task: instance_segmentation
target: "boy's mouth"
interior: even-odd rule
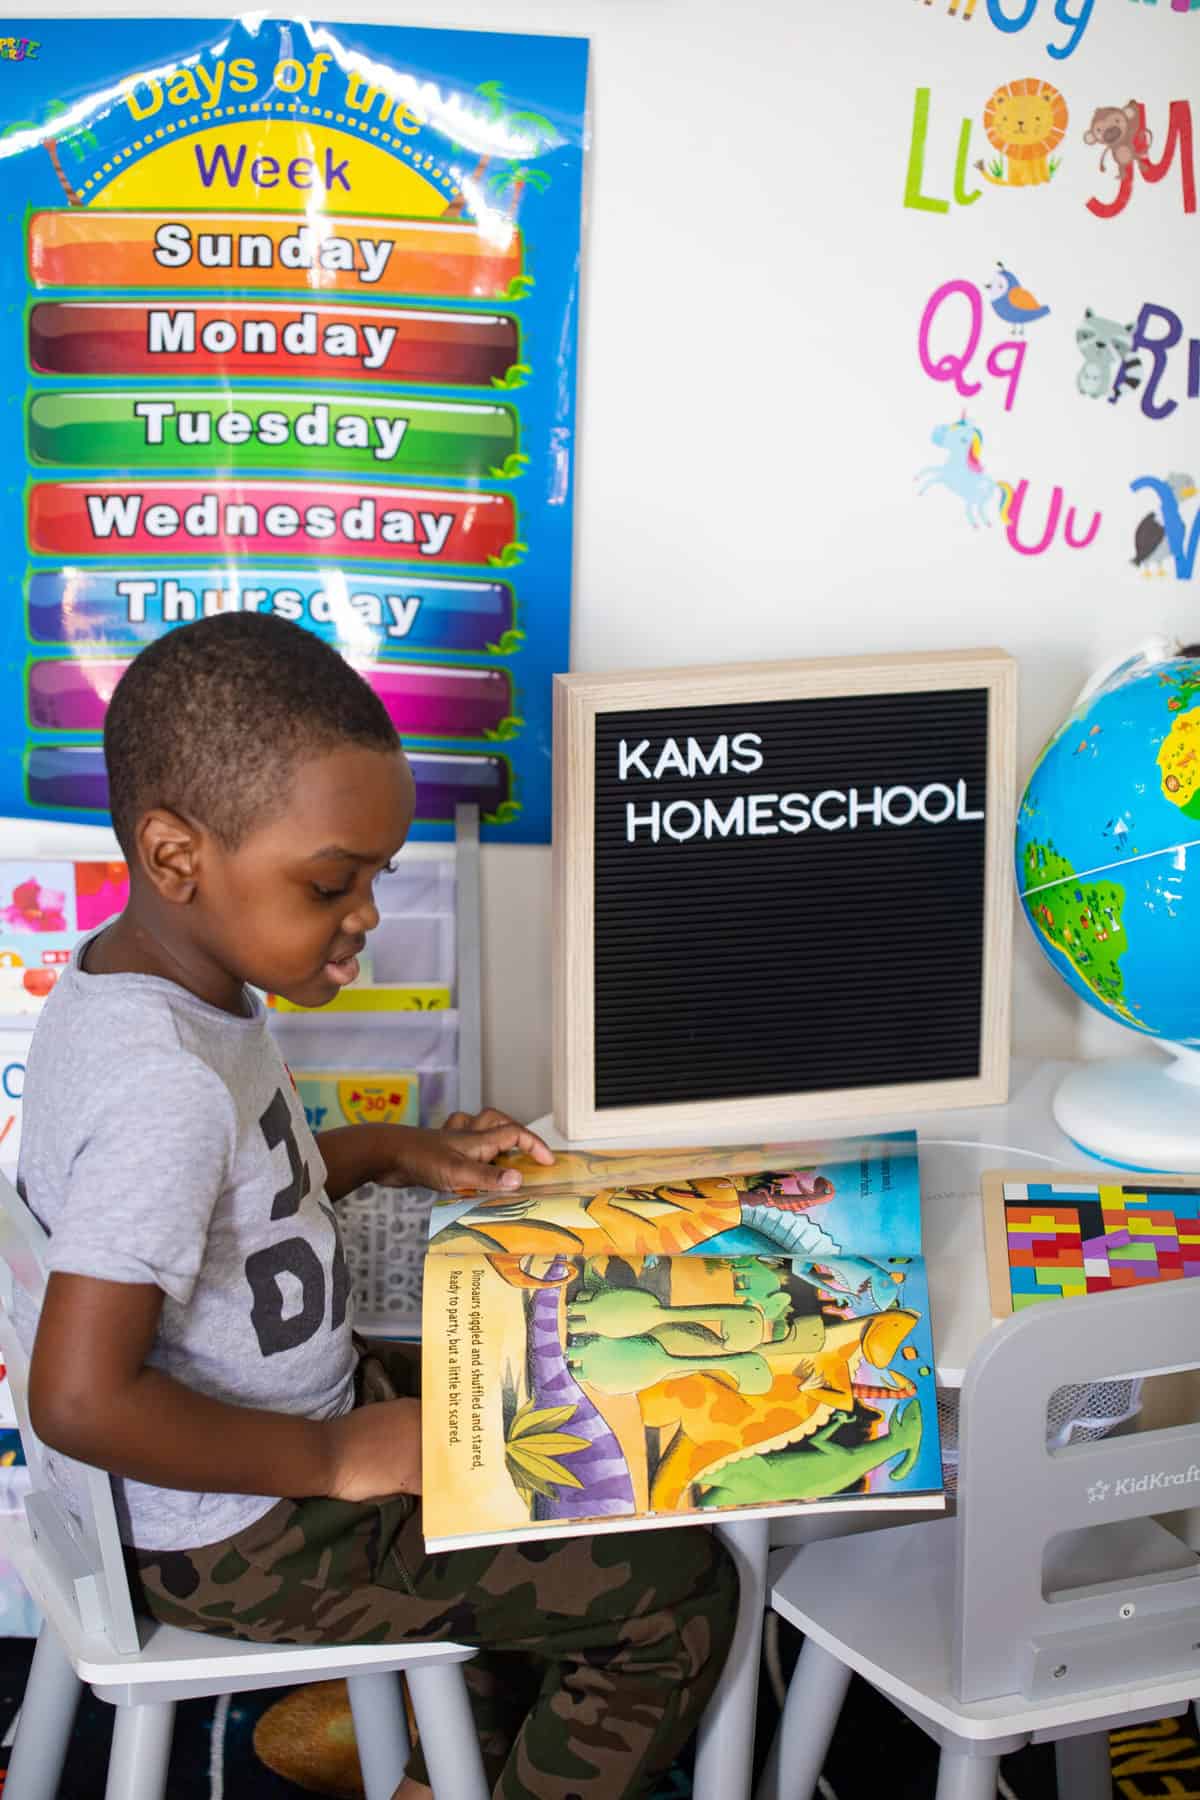
[[[329,959],[324,966],[324,975],[339,988],[350,984],[359,976],[359,965],[357,952],[353,952],[342,957]]]

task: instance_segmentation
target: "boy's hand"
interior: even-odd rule
[[[398,1136],[395,1168],[379,1178],[383,1186],[419,1185],[441,1190],[481,1189],[487,1191],[508,1191],[519,1187],[522,1179],[518,1170],[489,1168],[496,1157],[507,1152],[523,1152],[546,1166],[554,1163],[553,1153],[539,1136],[496,1109],[489,1108],[474,1116],[459,1111],[449,1116],[441,1130],[403,1128],[403,1137]]]
[[[367,1502],[399,1493],[416,1494],[421,1493],[421,1402],[410,1398],[398,1398],[361,1406],[331,1422],[334,1455],[333,1476],[328,1497],[353,1502]]]

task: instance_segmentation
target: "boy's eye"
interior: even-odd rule
[[[355,883],[351,881],[338,887],[325,886],[315,882],[311,884],[314,895],[321,901],[328,902],[349,897]],[[397,863],[394,859],[388,863],[371,878],[372,887],[380,875],[396,873]]]

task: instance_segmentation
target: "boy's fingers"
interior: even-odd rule
[[[499,1169],[463,1155],[455,1155],[447,1162],[442,1185],[448,1189],[459,1190],[506,1191],[518,1188],[522,1182],[519,1172],[512,1169]]]
[[[507,1129],[516,1135],[493,1148],[481,1145],[480,1154],[489,1158],[506,1150],[520,1150],[542,1165],[552,1165],[555,1159],[552,1151],[542,1138],[499,1109],[488,1107],[475,1116],[459,1110],[448,1116],[442,1128],[446,1132],[469,1132],[483,1139],[489,1139],[493,1133]]]
[[[542,1138],[504,1112],[489,1106],[476,1115],[469,1115],[461,1111],[456,1112],[447,1118],[444,1129],[458,1131],[467,1130],[482,1134],[500,1127],[513,1126],[525,1134],[517,1147],[534,1156],[535,1160],[548,1164],[553,1163],[554,1156]]]
[[[499,1154],[516,1150],[531,1155],[538,1163],[553,1164],[553,1153],[541,1138],[524,1126],[500,1114],[499,1121],[477,1132],[479,1144],[478,1153],[489,1160]]]
[[[494,1107],[487,1107],[469,1120],[470,1128],[479,1131],[483,1131],[507,1124],[515,1123],[509,1115]]]

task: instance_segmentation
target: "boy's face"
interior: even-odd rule
[[[312,757],[297,768],[286,808],[249,832],[234,852],[205,841],[196,896],[200,908],[195,920],[209,955],[235,978],[309,1008],[324,1005],[359,973],[356,957],[379,918],[373,899],[373,883],[404,843],[413,818],[416,789],[404,754],[350,745]]]

